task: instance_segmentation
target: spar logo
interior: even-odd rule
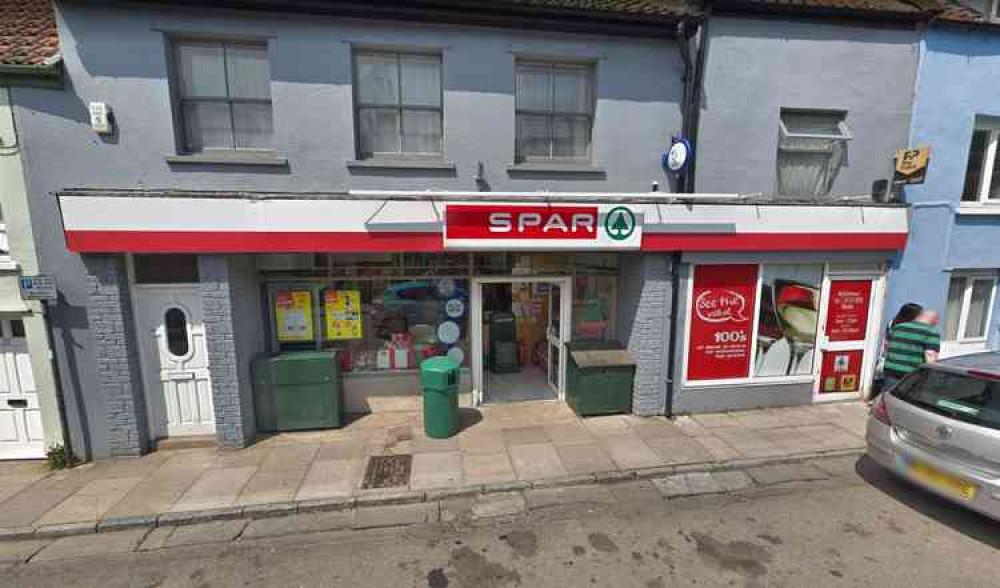
[[[623,206],[619,206],[610,210],[605,217],[604,224],[605,231],[612,240],[621,241],[628,239],[634,232],[636,225],[636,221],[634,213],[628,208]]]
[[[695,302],[695,307],[697,315],[702,321],[710,323],[739,322],[745,322],[749,320],[746,314],[746,300],[744,296],[733,290],[717,288],[710,288],[698,295]]]

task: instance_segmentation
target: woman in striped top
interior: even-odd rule
[[[884,368],[884,388],[889,389],[905,376],[915,371],[922,363],[931,363],[937,361],[940,345],[940,335],[937,328],[939,317],[937,312],[932,310],[923,310],[914,320],[899,323],[890,328],[887,339]]]

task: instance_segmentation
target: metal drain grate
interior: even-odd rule
[[[388,456],[370,456],[363,480],[362,489],[372,489],[402,487],[408,486],[411,472],[412,455],[390,455]]]

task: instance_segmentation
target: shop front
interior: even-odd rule
[[[109,265],[126,265],[134,324],[124,336],[142,350],[142,369],[149,438],[214,432],[224,445],[244,445],[254,438],[254,411],[250,364],[258,354],[335,349],[343,378],[344,409],[348,412],[414,411],[420,408],[419,365],[429,357],[448,356],[461,366],[461,403],[466,406],[532,401],[561,402],[566,396],[568,343],[580,341],[619,342],[636,362],[630,411],[646,415],[794,404],[852,397],[864,391],[873,369],[886,263],[906,242],[906,209],[882,205],[773,203],[726,195],[487,193],[214,194],[76,190],[59,194],[68,248],[82,255],[98,286],[114,274]],[[97,326],[108,313],[104,290],[93,290],[104,306],[90,311]]]
[[[460,392],[463,406],[533,400],[555,400],[562,397],[566,341],[615,339],[618,256],[612,253],[508,252],[442,252],[438,253],[256,254],[254,260],[266,307],[267,352],[283,352],[302,350],[337,350],[344,379],[345,411],[420,410],[419,365],[430,357],[447,356],[462,366]]]
[[[857,261],[858,257],[828,253],[815,255],[781,256],[760,255],[751,263],[725,255],[688,256],[691,262],[685,265],[682,280],[682,352],[678,366],[682,381],[673,398],[676,412],[696,412],[803,404],[859,398],[869,393],[878,353],[887,262],[870,255],[870,261]]]

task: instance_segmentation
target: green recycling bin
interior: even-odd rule
[[[431,438],[442,439],[450,437],[458,432],[459,424],[458,401],[459,367],[458,363],[446,357],[433,357],[421,363],[421,384],[423,389],[424,425],[426,435]]]

